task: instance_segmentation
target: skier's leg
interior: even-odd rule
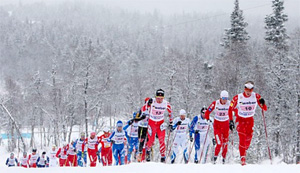
[[[220,126],[218,121],[215,121],[214,124],[214,134],[216,142],[215,153],[214,152],[214,157],[218,157],[219,153],[221,149],[222,144],[222,140],[220,130]]]
[[[154,142],[156,133],[156,129],[154,123],[153,124],[151,120],[149,120],[148,133],[148,140],[146,146],[146,150],[148,150],[148,152],[151,148]]]
[[[165,144],[165,130],[162,123],[157,127],[157,133],[160,145],[160,153],[162,158],[165,158],[166,147]]]
[[[254,121],[253,117],[249,118],[247,118],[246,129],[246,138],[245,142],[246,150],[248,150],[249,146],[250,146],[253,135],[253,131]]]
[[[120,150],[120,165],[124,165],[125,163],[125,153],[124,144],[122,149],[121,147]]]
[[[184,140],[183,138],[181,143],[182,145],[181,146],[183,150],[183,155],[185,163],[189,162],[188,161],[189,156],[188,155],[188,141],[186,137]]]
[[[134,143],[133,138],[130,138],[129,142],[128,140],[129,144],[128,153],[127,157],[129,164],[131,161],[131,157],[134,146]]]
[[[103,166],[107,166],[108,161],[107,158],[108,151],[104,149],[102,149],[101,152],[101,158],[102,164]]]
[[[84,166],[88,165],[87,164],[87,153],[88,152],[84,151],[84,156],[83,154],[84,158],[83,156],[84,163]]]
[[[113,152],[113,156],[115,160],[115,165],[118,165],[119,163],[119,154],[117,146],[117,144],[114,144],[112,147]]]
[[[194,141],[195,145],[195,158],[194,160],[197,164],[199,159],[198,157],[200,156],[200,135],[201,134],[197,133],[195,135],[195,143]]]
[[[226,159],[226,156],[228,149],[229,133],[229,121],[227,124],[227,120],[226,122],[221,122],[223,123],[222,132],[222,141],[223,139],[222,146],[222,155],[223,159]]]
[[[112,164],[112,149],[109,149],[107,158],[108,166],[111,166]]]
[[[82,168],[83,164],[81,160],[82,154],[81,152],[77,152],[77,162],[78,166],[81,166]]]
[[[171,163],[173,164],[175,161],[175,159],[178,153],[178,142],[179,142],[177,138],[175,138],[172,148]]]
[[[245,125],[244,118],[239,118],[239,124],[237,126],[237,130],[239,137],[239,146],[240,156],[241,158],[246,156],[246,134]]]

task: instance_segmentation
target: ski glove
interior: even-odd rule
[[[193,142],[193,138],[194,137],[190,136],[190,142]]]
[[[133,123],[134,120],[133,119],[128,121],[128,125],[134,124]]]
[[[198,134],[199,132],[199,130],[195,130],[195,134]]]
[[[179,121],[175,124],[178,125],[176,126],[181,125],[182,122],[180,121]]]
[[[146,114],[142,114],[141,119],[140,117],[141,120],[145,119],[147,115]]]
[[[216,141],[213,137],[212,141],[213,145],[216,145]]]
[[[261,105],[265,105],[265,101],[262,97],[261,99],[260,97],[259,102]]]
[[[151,97],[148,101],[148,106],[149,106],[153,103],[153,99]]]
[[[231,131],[233,131],[235,127],[233,120],[230,120],[230,124],[229,127]]]

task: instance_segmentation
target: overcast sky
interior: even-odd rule
[[[161,13],[166,15],[170,15],[178,13],[188,12],[190,13],[194,12],[201,13],[210,13],[214,12],[221,13],[231,13],[233,9],[233,4],[234,0],[68,0],[66,1],[77,1],[81,3],[94,2],[92,3],[98,2],[97,3],[107,7],[121,9],[125,9],[130,11],[151,12],[157,10]],[[245,17],[250,17],[264,16],[271,13],[271,4],[272,0],[240,0],[240,6],[244,11]],[[293,25],[300,26],[300,0],[285,0],[285,11],[289,16],[290,21]],[[50,4],[57,3],[61,3],[66,0],[4,0],[0,0],[0,5],[14,3],[18,4],[19,1],[21,1],[23,4],[37,2],[42,2]]]
[[[232,11],[233,5],[234,0],[68,0],[71,1],[94,1],[102,4],[106,6],[114,7],[132,10],[145,11],[151,12],[155,9],[157,9],[162,13],[166,14],[170,14],[186,12],[200,12],[205,13],[215,11],[219,11],[228,12]],[[286,10],[291,15],[296,15],[300,16],[300,0],[285,0],[285,4]],[[245,9],[271,3],[272,0],[240,0],[240,5],[242,9]],[[0,0],[0,5],[11,3],[17,3],[21,1],[24,3],[40,2],[42,1],[47,3],[60,2],[65,1],[63,0]],[[271,7],[267,5],[262,7],[261,7],[250,10],[247,10],[247,13],[251,13],[255,14],[260,13],[264,14],[271,11]]]

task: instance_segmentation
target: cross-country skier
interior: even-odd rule
[[[158,138],[160,146],[161,162],[165,162],[166,155],[165,136],[165,130],[166,128],[164,122],[164,118],[165,118],[164,114],[166,110],[168,111],[169,121],[169,127],[171,127],[173,118],[172,114],[171,105],[165,100],[164,99],[165,94],[164,90],[160,89],[159,88],[156,92],[156,97],[152,99],[153,101],[152,105],[151,103],[151,107],[147,104],[143,105],[142,112],[144,112],[149,108],[149,112],[148,133],[148,140],[146,146],[146,159],[149,163],[150,159],[150,155],[152,145],[153,146],[156,134]]]
[[[59,148],[56,154],[56,157],[59,158],[59,166],[61,167],[66,166],[70,166],[67,161],[67,149],[68,151],[67,147],[67,143],[65,142],[63,142],[63,147]]]
[[[76,140],[75,144],[77,152],[77,158],[78,160],[77,159],[78,166],[85,167],[87,163],[87,149],[85,141],[85,134],[83,131],[80,135],[80,138]],[[83,163],[82,161],[83,159]]]
[[[56,147],[57,146],[53,145],[49,153],[49,167],[57,167],[58,165],[57,157],[56,156],[57,152]]]
[[[91,132],[90,137],[86,139],[86,141],[88,149],[88,155],[90,162],[90,167],[95,167],[97,162],[98,145],[99,144],[98,139],[95,132]]]
[[[195,149],[195,155],[194,162],[197,163],[199,162],[199,158],[201,157],[201,153],[204,158],[202,163],[206,163],[206,159],[210,143],[208,132],[208,127],[210,126],[210,122],[208,122],[205,118],[205,113],[207,109],[205,106],[201,109],[200,114],[200,115],[194,117],[191,123],[190,128],[190,140],[192,143],[194,139],[196,141],[194,141]],[[194,133],[194,138],[193,140],[192,134]]]
[[[99,140],[99,143],[101,143],[101,159],[103,166],[111,166],[112,164],[112,146],[111,142],[108,142],[107,140],[111,134],[109,131],[109,130],[106,126],[103,130],[104,134],[100,136],[98,140]]]
[[[145,143],[147,136],[148,125],[149,115],[149,110],[153,101],[153,99],[149,97],[148,96],[145,100],[145,104],[146,104],[143,112],[140,110],[135,118],[140,120],[138,124],[138,135],[139,143],[138,152],[137,161],[140,162],[144,160],[145,160],[145,149],[146,141]]]
[[[180,117],[175,118],[174,121],[172,128],[172,131],[174,131],[174,140],[172,150],[171,161],[172,165],[174,163],[179,151],[179,147],[183,150],[183,154],[184,162],[187,163],[188,163],[188,151],[187,153],[188,147],[188,137],[187,133],[189,129],[190,122],[190,118],[186,118],[186,111],[183,109],[181,109],[179,113]]]
[[[265,111],[267,111],[267,107],[265,103],[265,100],[258,94],[254,92],[253,93],[254,86],[254,82],[248,80],[245,84],[244,92],[237,95],[233,97],[232,101],[231,101],[228,113],[230,121],[230,129],[233,130],[234,128],[233,115],[232,113],[235,108],[237,109],[236,122],[237,124],[238,122],[237,129],[236,127],[239,137],[239,148],[241,160],[241,164],[244,165],[246,164],[246,152],[250,145],[252,139],[253,133],[254,120],[253,116],[254,116],[257,105],[258,105]]]
[[[38,156],[37,163],[38,168],[42,168],[49,167],[49,158],[50,157],[46,156],[46,153],[45,150],[39,158]]]
[[[28,168],[28,164],[29,160],[27,154],[27,152],[23,152],[23,154],[19,160],[20,160],[20,166],[26,168]]]
[[[228,112],[230,104],[230,101],[228,100],[229,96],[228,92],[224,90],[220,92],[220,97],[219,99],[212,102],[208,109],[205,113],[205,116],[206,120],[209,120],[210,113],[214,111],[215,114],[214,119],[214,126],[213,124],[214,130],[214,138],[216,145],[214,155],[214,165],[216,162],[220,151],[222,148],[222,162],[224,165],[228,148],[228,144],[229,138],[228,140],[229,134],[229,119]]]
[[[15,159],[14,153],[11,153],[9,158],[7,158],[6,163],[7,166],[9,167],[13,167],[18,166],[18,161],[16,157]]]
[[[76,147],[76,143],[75,143],[77,139],[72,139],[71,143],[67,145],[67,154],[68,156],[67,161],[69,165],[73,167],[77,167],[77,156]]]
[[[125,163],[125,154],[124,143],[127,136],[127,132],[123,130],[123,124],[121,120],[117,121],[116,128],[107,140],[108,142],[112,142],[113,158],[114,156],[115,161],[115,165],[124,165]]]
[[[131,156],[134,149],[137,153],[139,145],[138,134],[138,121],[135,119],[137,114],[135,111],[133,114],[133,119],[129,120],[125,126],[124,126],[123,130],[127,131],[128,137],[127,139],[128,143],[128,153],[127,155],[128,163],[131,163]]]
[[[29,161],[29,167],[32,168],[36,168],[37,166],[37,160],[39,156],[37,153],[37,149],[32,149],[32,154],[30,154],[28,159]]]

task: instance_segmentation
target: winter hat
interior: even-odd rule
[[[164,97],[164,90],[160,89],[159,88],[156,92],[156,97]]]
[[[252,81],[247,81],[245,84],[245,88],[249,89],[253,89],[254,87],[254,82]]]
[[[181,109],[179,113],[179,115],[185,115],[186,117],[186,111],[183,109]]]
[[[229,96],[228,92],[226,90],[222,90],[224,91],[221,91],[220,96],[220,98],[228,98]]]
[[[118,127],[122,127],[123,125],[123,123],[120,119],[118,122],[117,120],[116,126]]]
[[[103,130],[103,132],[109,132],[109,128],[108,127],[104,127]]]
[[[91,136],[95,136],[96,134],[96,132],[91,132]]]

